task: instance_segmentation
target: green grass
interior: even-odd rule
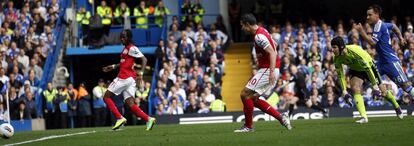
[[[279,125],[276,121],[268,122],[255,122],[254,124],[256,131],[252,133],[233,133],[233,130],[240,127],[242,123],[214,124],[192,125],[156,125],[152,131],[144,131],[145,126],[128,126],[118,131],[109,131],[110,127],[98,128],[90,128],[25,132],[16,133],[11,139],[0,139],[0,145],[8,144],[41,138],[52,135],[57,135],[96,130],[95,133],[65,137],[30,143],[27,145],[51,145],[55,146],[72,145],[97,145],[101,146],[114,145],[137,145],[141,146],[154,145],[175,145],[179,146],[186,145],[196,146],[205,145],[217,146],[222,145],[228,146],[239,145],[277,145],[281,146],[290,145],[330,145],[334,146],[341,145],[353,146],[360,145],[376,145],[374,146],[383,145],[387,146],[396,145],[400,146],[405,145],[414,145],[414,140],[412,140],[414,133],[414,117],[409,116],[403,120],[399,120],[395,117],[381,118],[371,118],[368,124],[361,125],[354,123],[354,119],[348,118],[340,118],[321,120],[297,120],[292,122],[294,128],[292,131],[288,131]]]

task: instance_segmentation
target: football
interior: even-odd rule
[[[13,136],[14,132],[14,129],[12,125],[7,123],[4,123],[0,125],[0,133],[2,136],[2,137],[7,139]]]

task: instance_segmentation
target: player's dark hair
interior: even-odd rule
[[[371,10],[375,11],[373,12],[379,15],[380,17],[382,13],[382,9],[381,6],[380,6],[376,4],[373,5],[369,6],[367,10],[373,9]]]
[[[122,31],[120,35],[122,36],[120,37],[127,38],[128,42],[132,42],[132,33],[130,29],[125,29],[124,31],[123,29],[123,33]]]
[[[339,49],[339,51],[341,54],[344,48],[345,48],[345,44],[343,39],[340,37],[338,36],[334,38],[331,40],[331,46],[332,46],[336,45]]]
[[[240,20],[242,22],[240,23],[252,25],[258,24],[257,23],[256,19],[254,15],[250,13],[246,14],[244,14],[241,18]]]

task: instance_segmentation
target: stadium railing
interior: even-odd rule
[[[56,40],[56,46],[49,52],[43,68],[43,74],[41,79],[38,88],[43,89],[47,88],[47,83],[51,81],[52,81],[57,61],[58,61],[61,50],[63,43],[64,35],[66,30],[66,26],[63,23],[64,20],[62,20],[65,15],[66,11],[65,10],[69,5],[70,7],[70,1],[59,1],[60,3],[60,11],[56,27],[53,33],[56,37],[55,42]],[[38,111],[38,115],[42,117],[43,116],[43,112],[42,108],[43,100],[41,94],[43,93],[39,92],[41,93],[36,94],[35,99],[37,106]],[[43,90],[38,90],[41,91]]]

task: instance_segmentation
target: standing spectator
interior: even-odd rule
[[[102,0],[101,3],[101,5],[97,7],[97,14],[102,18],[102,22],[105,36],[106,35],[108,35],[111,26],[112,16],[112,9],[108,6],[107,5],[105,0]]]
[[[215,41],[220,48],[223,48],[226,43],[227,43],[228,37],[225,33],[220,30],[218,30],[214,24],[212,25],[211,25],[210,29],[209,36],[211,40]]]
[[[81,38],[78,39],[85,39],[88,33],[89,26],[91,15],[89,11],[86,11],[85,7],[82,6],[79,10],[76,15],[76,21],[80,24],[82,32]],[[85,43],[88,41],[81,41]],[[81,45],[83,45],[82,43]]]
[[[58,92],[53,86],[53,85],[50,81],[47,85],[47,89],[44,91],[43,92],[43,96],[44,100],[46,103],[42,105],[45,105],[44,110],[45,115],[46,127],[48,129],[52,129],[56,128],[56,126],[55,119],[56,121],[55,108],[56,108],[53,102],[55,99]]]
[[[91,109],[90,101],[91,97],[86,89],[84,82],[79,85],[78,94],[78,115],[78,121],[79,127],[89,127],[90,125],[92,112]]]
[[[67,123],[68,105],[67,107],[68,94],[63,90],[65,90],[64,87],[58,87],[58,92],[54,101],[55,107],[59,107],[57,108],[56,109],[56,118],[58,122],[59,123],[58,128],[68,128]]]
[[[136,18],[136,24],[137,24],[136,28],[140,28],[144,29],[148,28],[147,22],[148,24],[148,19],[147,17],[149,13],[149,9],[146,6],[146,5],[145,1],[141,1],[139,5],[135,9],[134,7],[134,12],[133,16],[137,17]]]
[[[157,3],[159,4],[155,7],[155,10],[154,15],[156,16],[155,19],[155,23],[156,25],[157,23],[158,27],[162,27],[164,23],[164,18],[165,20],[170,13],[170,10],[164,6],[164,4],[162,0],[161,0]]]
[[[160,59],[158,60],[162,62],[166,61],[167,52],[167,48],[165,46],[164,40],[160,39],[158,45],[158,46],[155,52],[156,52],[156,55],[157,59]]]
[[[196,24],[200,24],[202,22],[202,18],[205,12],[205,10],[202,6],[200,2],[200,0],[195,0],[195,3],[192,8],[192,12],[196,15],[194,17],[194,21]]]
[[[240,5],[237,1],[239,0],[232,0],[229,5],[229,15],[230,19],[231,31],[232,37],[234,41],[239,41],[240,39]]]
[[[130,16],[130,9],[126,4],[125,2],[121,2],[121,4],[115,9],[115,13],[114,14],[115,20],[117,24],[124,24],[124,20]]]
[[[67,90],[68,96],[68,116],[69,122],[68,127],[70,128],[74,128],[76,122],[75,122],[77,114],[78,102],[78,91],[74,88],[72,83],[69,83],[68,86]]]
[[[184,2],[182,6],[181,7],[181,14],[184,16],[181,16],[181,22],[183,23],[187,20],[187,16],[192,14],[193,6],[190,1],[191,0],[184,0]]]
[[[106,89],[104,80],[103,79],[99,79],[98,85],[93,88],[93,101],[94,117],[94,121],[96,127],[104,126],[106,119],[106,106],[103,100],[103,96],[107,89]]]

